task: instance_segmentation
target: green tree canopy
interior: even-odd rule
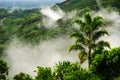
[[[54,69],[54,72],[55,80],[87,80],[89,78],[89,74],[87,70],[82,68],[81,69],[80,63],[76,62],[72,63],[68,61],[62,61],[64,62],[60,62],[57,64],[56,65]]]
[[[31,76],[22,72],[20,72],[20,73],[14,76],[13,80],[33,80]]]
[[[92,63],[91,70],[93,74],[97,74],[98,76],[102,78],[102,80],[113,80],[115,78],[120,76],[120,46],[119,48],[115,48],[110,50],[111,51],[105,50],[101,53],[103,54],[97,54],[93,59],[91,65]]]
[[[86,55],[88,57],[89,67],[90,65],[91,57],[92,53],[96,54],[101,53],[105,46],[106,47],[110,48],[110,46],[109,42],[101,40],[99,40],[100,37],[106,34],[107,35],[109,35],[107,31],[103,28],[102,29],[103,22],[103,18],[99,16],[91,17],[92,16],[88,13],[84,15],[84,20],[76,19],[74,22],[78,24],[79,24],[80,28],[79,26],[79,30],[71,33],[70,37],[74,37],[76,39],[75,44],[70,47],[69,51],[74,50],[80,51],[79,52],[79,58],[82,64],[86,59]]]
[[[8,75],[8,68],[9,70],[7,63],[8,62],[3,61],[5,60],[0,59],[0,80],[6,80],[6,76]]]
[[[53,79],[51,68],[49,67],[44,68],[39,66],[38,68],[37,66],[37,72],[36,70],[37,74],[37,75],[34,80],[54,80],[54,77]]]

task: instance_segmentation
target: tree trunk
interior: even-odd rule
[[[91,47],[89,47],[88,58],[88,70],[90,68],[91,60]]]
[[[92,45],[91,47],[92,39],[92,29],[90,25],[90,29],[88,37],[89,37],[89,41],[88,52],[88,69],[90,69],[91,59],[91,53],[92,47],[91,49]]]

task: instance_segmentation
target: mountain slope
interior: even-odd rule
[[[97,4],[96,0],[65,0],[67,1],[65,1],[61,3],[57,3],[58,6],[62,9],[67,12],[70,11],[77,9],[78,10],[82,10],[80,11],[84,12],[92,10],[99,10],[98,3]],[[117,8],[120,12],[120,4],[119,0],[97,0],[98,1],[99,1],[102,6],[105,7],[112,6],[110,7]]]
[[[80,9],[78,10],[85,9],[87,10],[92,9],[97,10],[98,8],[96,1],[97,0],[67,0],[64,2],[56,4],[62,9],[65,11],[70,11],[76,9]]]
[[[100,2],[103,7],[107,7],[112,6],[110,7],[116,8],[120,13],[120,4],[119,0],[100,0]]]

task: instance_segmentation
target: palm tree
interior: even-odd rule
[[[79,52],[79,58],[81,63],[83,63],[86,59],[87,56],[88,58],[88,67],[90,67],[91,57],[93,53],[96,54],[100,54],[104,48],[105,47],[111,48],[110,47],[110,46],[109,42],[101,40],[99,40],[100,37],[106,34],[107,35],[109,35],[107,31],[106,30],[102,28],[103,22],[103,18],[99,16],[93,17],[93,19],[89,13],[88,13],[84,15],[84,21],[79,19],[76,19],[74,22],[80,25],[80,26],[79,30],[71,33],[70,37],[72,37],[76,38],[75,44],[70,47],[69,51],[74,50],[80,51]]]

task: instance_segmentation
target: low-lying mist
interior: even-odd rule
[[[43,25],[47,28],[54,28],[58,26],[56,22],[58,22],[56,21],[64,17],[65,13],[59,8],[56,8],[56,10],[51,9],[53,8],[47,7],[42,9],[41,10],[40,12],[42,13],[43,17],[42,21]]]
[[[68,53],[68,49],[71,43],[73,43],[73,41],[72,41],[67,37],[60,37],[58,38],[46,41],[44,41],[37,46],[26,45],[24,44],[16,38],[12,40],[8,47],[8,49],[6,51],[7,55],[6,53],[6,59],[10,67],[9,73],[10,75],[10,77],[12,77],[16,74],[20,72],[24,72],[32,75],[36,74],[33,71],[35,70],[37,66],[50,67],[56,66],[55,65],[55,63],[59,63],[57,62],[67,60],[73,62],[78,61],[78,59],[77,54],[73,52],[74,53]]]

